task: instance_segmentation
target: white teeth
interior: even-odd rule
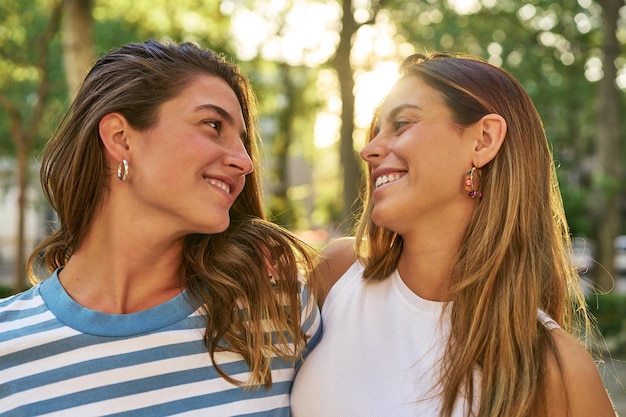
[[[377,188],[382,185],[387,183],[396,181],[396,180],[400,179],[401,175],[399,174],[390,174],[388,175],[383,175],[377,178],[375,182],[375,188]]]
[[[221,181],[214,179],[205,179],[208,183],[221,189],[230,194],[230,187],[225,183]]]

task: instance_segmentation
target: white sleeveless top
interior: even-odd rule
[[[305,360],[296,377],[291,396],[293,417],[434,417],[439,415],[441,404],[439,395],[442,390],[437,386],[439,365],[449,335],[449,314],[444,308],[444,303],[424,300],[408,289],[396,270],[388,279],[380,281],[367,281],[362,279],[363,266],[356,262],[331,289],[322,310],[323,337],[321,341]],[[453,412],[453,417],[464,417],[468,415],[467,403],[461,394]],[[557,325],[545,315],[541,319],[550,328]],[[481,378],[478,369],[474,378]]]

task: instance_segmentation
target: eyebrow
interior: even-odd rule
[[[223,118],[224,118],[227,123],[231,125],[236,125],[233,117],[228,111],[221,107],[217,105],[211,104],[201,104],[203,105],[196,106],[193,111],[196,112],[204,110],[210,110],[214,111],[219,114]],[[245,141],[248,136],[247,131],[244,129],[240,134],[240,138]]]
[[[406,109],[415,109],[419,110],[423,109],[419,106],[414,104],[405,103],[395,107],[390,111],[386,118],[386,121],[389,122],[393,120],[397,115],[399,113],[403,110]],[[377,131],[380,129],[380,118],[375,127]]]
[[[403,110],[408,108],[409,109],[416,109],[421,110],[421,107],[417,105],[413,104],[406,103],[398,106],[392,109],[387,117],[387,121],[394,119],[397,115],[399,113]]]

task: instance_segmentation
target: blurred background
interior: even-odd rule
[[[55,215],[42,196],[38,181],[38,156],[96,57],[126,42],[150,39],[194,42],[225,54],[243,68],[258,94],[262,134],[266,208],[272,219],[319,247],[333,237],[349,233],[358,205],[358,187],[362,167],[358,157],[372,112],[395,79],[400,59],[414,52],[459,51],[480,56],[512,73],[530,93],[544,122],[552,147],[574,245],[572,256],[589,287],[589,303],[605,339],[607,351],[619,368],[606,366],[609,383],[622,399],[626,397],[614,374],[624,374],[623,361],[626,357],[626,122],[626,2],[622,0],[535,0],[527,2],[512,0],[140,0],[0,0],[0,295],[7,295],[28,287],[24,271],[25,260],[32,248],[54,225]]]

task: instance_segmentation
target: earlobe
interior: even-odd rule
[[[489,162],[495,157],[504,141],[507,131],[507,124],[503,117],[497,114],[488,114],[483,116],[479,122],[480,132],[480,136],[476,143],[475,151],[476,155],[475,166],[480,168]]]
[[[128,159],[128,152],[129,148],[128,137],[129,126],[127,121],[123,115],[114,112],[106,114],[99,122],[99,135],[102,142],[108,152],[116,161],[120,161],[124,159]]]

